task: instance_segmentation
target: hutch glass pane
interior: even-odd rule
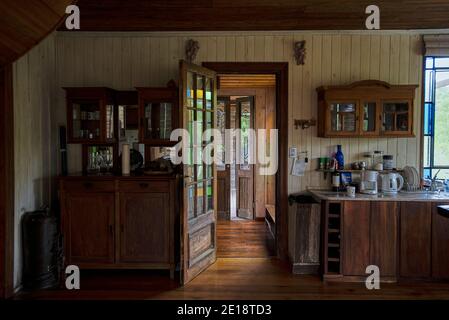
[[[409,131],[409,102],[384,102],[383,105],[383,125],[382,127],[384,131]]]
[[[172,103],[163,102],[159,103],[149,103],[151,102],[145,104],[145,123],[144,121],[145,138],[154,139],[170,139],[170,135],[172,131],[172,125],[171,121],[172,117]]]
[[[100,119],[101,115],[99,102],[95,101],[78,101],[72,103],[72,137],[78,139],[100,139]]]
[[[356,103],[331,103],[331,131],[343,131],[352,132],[356,130]]]
[[[108,139],[112,139],[114,136],[114,106],[112,105],[107,105],[106,108],[106,138]]]
[[[368,102],[363,104],[363,125],[362,130],[365,132],[371,132],[375,131],[376,127],[376,103],[374,102]]]

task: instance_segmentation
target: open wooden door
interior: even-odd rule
[[[236,166],[236,171],[237,217],[245,219],[254,219],[254,165],[250,163],[249,159],[251,150],[254,146],[255,141],[252,140],[248,130],[254,128],[254,97],[250,97],[236,98],[237,108],[237,118],[238,128],[241,129],[240,142],[240,159],[242,159],[241,163]]]
[[[184,200],[181,221],[181,260],[182,266],[181,283],[186,284],[216,261],[216,239],[217,177],[217,172],[214,164],[208,165],[197,159],[202,159],[204,147],[211,142],[212,138],[207,136],[204,142],[202,138],[204,130],[216,127],[215,119],[216,99],[216,73],[211,70],[182,61],[180,61],[180,104],[183,126],[189,133],[191,144],[188,150],[181,150],[187,153],[189,161],[184,164]]]

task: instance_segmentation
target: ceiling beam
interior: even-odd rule
[[[170,1],[154,0],[150,1],[142,0],[131,0],[125,1],[115,0],[101,1],[79,0],[78,4],[81,12],[81,31],[220,31],[285,30],[365,30],[366,8],[373,1],[363,0],[232,0],[176,0]],[[377,0],[376,5],[380,6],[380,28],[385,30],[414,29],[444,29],[449,28],[449,1],[435,0],[404,0],[400,1],[384,0]],[[65,26],[61,26],[60,30],[65,30]]]

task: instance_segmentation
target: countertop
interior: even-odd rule
[[[403,201],[426,202],[449,202],[449,193],[443,192],[436,193],[434,192],[402,192],[402,191],[395,195],[378,193],[378,195],[370,195],[357,193],[355,197],[351,197],[347,196],[346,192],[336,192],[325,190],[309,189],[308,192],[318,201],[324,200],[327,201]]]
[[[63,176],[59,176],[58,179],[63,180],[131,180],[162,179],[176,179],[176,173],[155,172],[150,174],[134,173],[129,174],[131,175],[124,176],[119,174],[105,173],[92,174],[78,173],[74,173],[67,175]]]

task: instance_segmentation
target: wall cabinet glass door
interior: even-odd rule
[[[411,103],[408,101],[382,101],[382,133],[399,135],[402,134],[408,134],[412,132],[411,126],[412,122],[411,120],[412,116]]]
[[[114,91],[106,88],[65,88],[67,100],[67,113],[68,143],[110,143],[114,142],[116,138],[114,129],[116,120],[115,115]]]
[[[358,117],[357,103],[353,101],[349,101],[347,102],[331,102],[329,106],[329,111],[328,115],[330,124],[329,128],[329,132],[334,135],[344,135],[353,134],[358,131],[358,125],[357,121]]]
[[[173,145],[177,142],[170,141],[170,136],[173,130],[178,128],[178,97],[177,93],[178,89],[172,83],[166,88],[137,88],[139,96],[139,141],[148,145],[169,146]]]
[[[360,119],[361,120],[360,127],[360,135],[379,135],[378,118],[378,105],[376,101],[367,101],[361,103],[361,113],[362,115]]]

